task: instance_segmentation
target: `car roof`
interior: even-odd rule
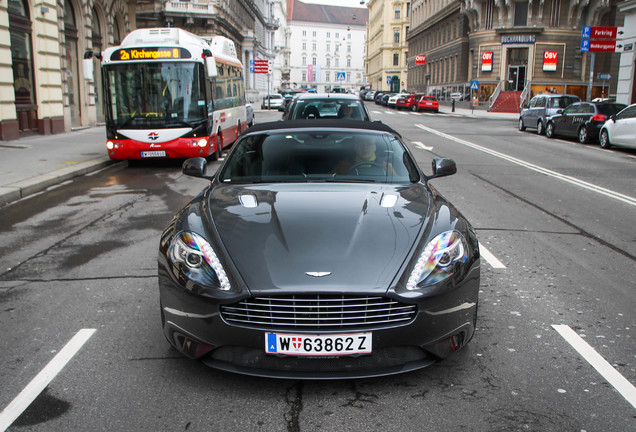
[[[303,93],[297,95],[297,99],[332,99],[330,98],[337,99],[360,100],[359,96],[357,95],[346,93]]]
[[[395,135],[401,137],[399,133],[386,124],[379,122],[361,121],[357,120],[329,119],[302,119],[296,120],[277,121],[265,123],[258,123],[248,129],[244,134],[251,134],[261,132],[285,130],[286,129],[316,129],[320,128],[335,129],[364,130],[382,132],[387,132]]]

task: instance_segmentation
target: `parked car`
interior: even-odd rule
[[[398,98],[398,99],[396,103],[396,107],[398,110],[403,109],[412,110],[415,105],[422,95],[418,94],[409,94],[405,96]]]
[[[636,148],[636,104],[632,104],[627,107],[615,115],[610,117],[601,128],[599,140],[601,147],[607,149],[613,146]]]
[[[546,128],[546,136],[550,138],[558,136],[575,137],[582,143],[586,143],[598,140],[600,131],[606,120],[626,107],[625,104],[606,102],[576,102],[563,109],[558,110],[556,115],[552,116],[548,121]]]
[[[559,109],[564,109],[571,104],[580,101],[579,97],[574,95],[554,94],[540,94],[532,98],[529,103],[522,111],[518,123],[518,129],[523,132],[527,128],[537,128],[537,133],[541,135],[545,133],[545,128],[549,119],[556,114]]]
[[[406,93],[398,93],[390,96],[387,102],[387,106],[391,108],[396,108],[398,98],[399,99],[408,96],[408,94]]]
[[[381,105],[382,103],[382,99],[386,93],[387,92],[376,92],[376,93],[374,96],[374,100],[375,104]]]
[[[261,109],[268,109],[272,108],[277,109],[283,105],[283,100],[284,102],[283,96],[280,94],[269,94],[271,95],[266,95],[263,100],[261,105]]]
[[[283,120],[291,120],[312,118],[315,119],[342,119],[370,121],[370,117],[365,105],[357,95],[337,93],[307,93],[296,96],[283,116]]]
[[[376,92],[377,91],[370,90],[372,91],[368,91],[364,96],[364,100],[370,101],[374,100],[374,99]]]
[[[181,354],[211,367],[240,374],[299,379],[336,379],[373,377],[407,372],[432,365],[468,345],[476,327],[480,281],[480,259],[478,239],[472,226],[452,204],[430,185],[431,180],[456,173],[456,165],[450,158],[433,158],[431,174],[424,174],[397,132],[383,123],[336,120],[297,120],[257,124],[241,135],[215,175],[206,175],[206,158],[187,159],[182,173],[209,181],[201,193],[177,213],[160,236],[158,260],[159,307],[162,329],[168,342]]]
[[[381,105],[386,106],[388,106],[388,100],[393,96],[395,96],[395,93],[387,93],[383,95],[381,101]]]
[[[439,110],[439,104],[437,98],[434,96],[425,95],[420,97],[416,104],[412,107],[414,111],[432,111],[438,114]]]
[[[254,117],[255,119],[253,106],[249,103],[248,103],[244,106],[246,106],[246,122],[248,126],[249,127],[253,126],[255,122]]]

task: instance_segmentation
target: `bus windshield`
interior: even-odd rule
[[[179,62],[145,62],[110,65],[105,68],[106,95],[109,99],[107,108],[109,120],[116,129],[128,128],[133,129],[184,126],[191,126],[207,119],[206,102],[203,65],[195,63]]]

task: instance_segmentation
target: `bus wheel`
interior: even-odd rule
[[[215,151],[211,154],[210,154],[209,158],[212,162],[218,160],[221,155],[222,143],[222,137],[220,131],[217,134],[216,143],[216,147]]]

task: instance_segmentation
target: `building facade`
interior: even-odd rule
[[[409,80],[407,64],[408,54],[408,40],[411,10],[411,1],[368,0],[366,4],[369,14],[369,22],[367,30],[367,43],[366,72],[369,78],[370,87],[374,90],[383,91],[399,92],[403,89],[411,89],[412,85]]]
[[[478,81],[478,88],[475,93],[480,101],[486,101],[499,91],[522,91],[526,98],[544,92],[575,94],[586,100],[589,91],[592,98],[616,94],[616,80],[607,83],[598,79],[599,72],[617,76],[619,56],[612,52],[581,52],[583,26],[611,26],[622,25],[622,20],[617,15],[616,0],[547,0],[543,1],[455,0],[413,0],[408,62],[411,87],[423,92],[445,96],[452,92],[470,94],[470,81]]]
[[[624,22],[623,26],[625,34],[620,42],[623,46],[623,51],[620,58],[616,96],[617,102],[628,104],[636,103],[636,0],[630,0],[619,4],[619,11],[624,17]]]
[[[0,0],[0,38],[3,42],[0,47],[0,69],[4,70],[0,84],[0,140],[12,140],[35,134],[54,134],[92,125],[103,121],[103,109],[101,105],[101,83],[99,73],[92,80],[83,74],[83,61],[85,51],[99,51],[109,44],[117,44],[135,25],[134,15],[129,13],[135,2],[99,0],[90,2],[69,0],[58,2],[47,0],[36,3],[31,0]]]
[[[367,9],[304,3],[298,0],[288,0],[289,62],[289,82],[282,83],[281,89],[315,89],[319,92],[331,91],[336,87],[341,87],[347,90],[356,90],[364,87],[367,81],[364,71],[366,30],[368,15]]]

